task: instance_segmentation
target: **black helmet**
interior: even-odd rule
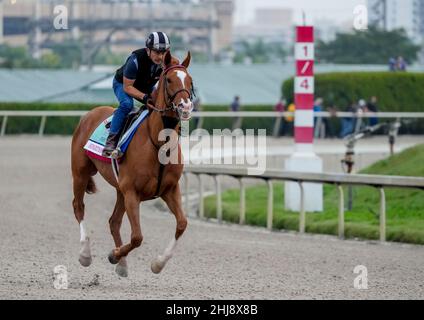
[[[170,41],[168,36],[163,32],[152,32],[148,37],[146,41],[146,47],[157,51],[163,52],[167,51],[170,47]]]

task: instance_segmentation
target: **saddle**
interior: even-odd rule
[[[134,135],[138,128],[149,115],[149,110],[145,106],[141,107],[136,107],[130,112],[126,118],[124,126],[120,133],[119,141],[117,147],[123,155],[124,155]],[[113,116],[113,115],[100,124],[93,133],[84,147],[88,156],[104,162],[111,163],[111,158],[103,157],[102,153],[108,137]]]
[[[134,123],[144,110],[147,110],[147,107],[143,106],[134,106],[130,113],[126,116],[123,128],[121,130],[119,133],[119,140],[121,140],[121,139],[131,126]],[[111,121],[104,125],[106,129],[110,130],[111,125]]]

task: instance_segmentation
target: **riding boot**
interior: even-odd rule
[[[106,141],[106,144],[103,150],[102,155],[102,156],[106,157],[110,157],[113,156],[114,158],[118,156],[119,155],[119,151],[115,150],[117,146],[119,139],[119,133],[115,134],[114,133],[110,133]]]

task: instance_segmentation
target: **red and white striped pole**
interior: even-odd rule
[[[285,161],[285,169],[288,171],[305,172],[322,172],[322,161],[314,152],[313,146],[314,138],[314,113],[313,109],[314,103],[314,28],[311,26],[297,26],[296,31],[295,58],[296,60],[296,72],[294,89],[295,97],[295,126],[294,130],[295,140],[295,153]],[[310,184],[303,184],[304,195],[304,204],[306,212],[321,212],[323,209],[323,190],[322,185]],[[285,185],[285,205],[286,209],[294,211],[299,211],[301,207],[301,192],[298,184],[287,182]]]
[[[296,43],[295,48],[296,70],[295,84],[294,88],[296,109],[295,113],[295,137],[296,149],[299,151],[313,151],[314,125],[313,107],[314,105],[314,30],[312,26],[298,26],[296,29]]]

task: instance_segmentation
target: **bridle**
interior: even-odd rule
[[[194,90],[193,83],[191,83],[191,89],[190,91],[184,88],[177,91],[171,95],[168,90],[168,80],[167,75],[169,71],[177,69],[180,69],[188,73],[186,67],[182,65],[174,65],[169,67],[163,71],[163,76],[165,95],[165,107],[163,108],[156,108],[156,106],[150,105],[149,106],[152,110],[160,113],[164,113],[168,111],[174,111],[178,113],[178,107],[179,106],[175,105],[174,101],[176,97],[179,93],[184,92],[188,93],[190,101],[191,100],[193,100],[193,96],[195,97],[196,95]]]

